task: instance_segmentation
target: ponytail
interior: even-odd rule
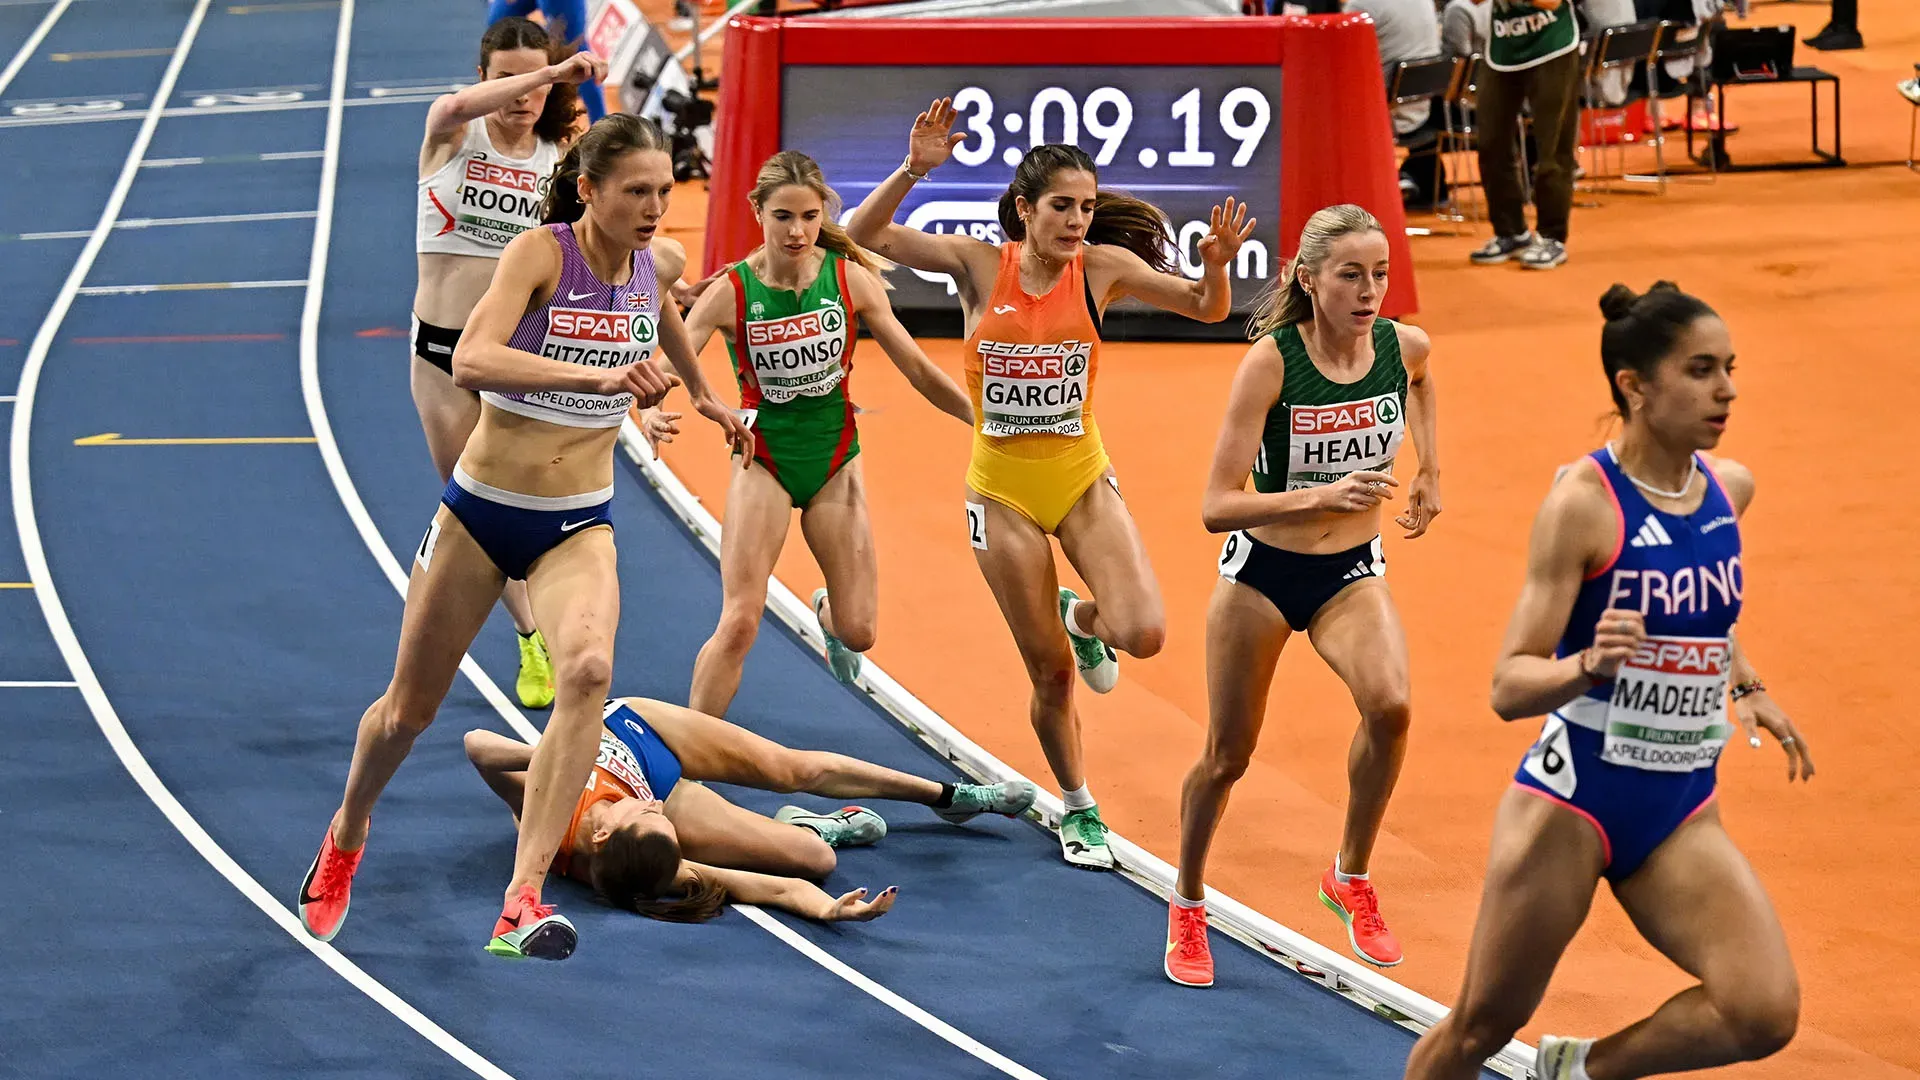
[[[627,153],[642,151],[670,152],[670,145],[665,135],[654,121],[625,113],[610,113],[591,127],[567,149],[550,176],[548,190],[541,213],[543,223],[577,222],[586,209],[579,196],[579,180],[583,175],[595,183],[605,182],[617,161]]]
[[[1094,211],[1086,236],[1086,243],[1117,246],[1133,252],[1157,272],[1173,273],[1177,265],[1166,214],[1148,202],[1116,192],[1096,189]],[[1093,158],[1078,147],[1064,144],[1047,144],[1030,150],[1021,160],[1008,187],[998,201],[997,215],[1003,234],[1011,241],[1024,241],[1027,230],[1017,208],[1020,198],[1033,205],[1041,200],[1059,171],[1082,171],[1098,179]]]
[[[1365,209],[1353,204],[1341,204],[1322,208],[1314,213],[1303,228],[1296,255],[1283,263],[1278,277],[1259,299],[1248,323],[1248,338],[1253,340],[1284,327],[1311,320],[1313,316],[1312,299],[1299,281],[1304,271],[1317,271],[1329,255],[1334,242],[1344,236],[1368,232],[1385,232],[1379,221]]]

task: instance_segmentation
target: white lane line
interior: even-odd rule
[[[194,282],[89,286],[77,290],[77,294],[87,296],[135,295],[159,292],[296,288],[303,288],[309,283],[305,280],[289,279],[283,280],[224,282]]]
[[[314,218],[313,211],[287,211],[166,218],[142,218],[121,220],[114,225],[115,230],[133,230],[161,227],[299,220]],[[91,235],[91,230],[66,230],[25,233],[10,237],[0,234],[0,241],[40,241],[84,238]]]
[[[129,120],[139,117],[139,113],[123,111],[125,102],[103,101],[96,104],[97,111],[51,113],[47,115],[22,115],[18,113],[0,121],[0,128],[60,126]],[[328,103],[323,101],[303,101],[291,103],[265,104],[236,104],[199,107],[176,107],[167,109],[163,117],[169,119],[247,113],[274,113],[328,108]],[[436,93],[426,94],[360,98],[344,102],[345,107],[417,104],[431,103],[441,94]]]
[[[375,525],[348,472],[328,418],[318,375],[318,334],[333,217],[342,114],[337,80],[333,107],[329,110],[316,226],[308,277],[310,283],[302,313],[300,367],[302,388],[312,429],[329,475],[353,524],[390,583],[405,598],[408,576]],[[909,1001],[830,954],[764,912],[749,905],[735,905],[746,917],[803,955],[946,1042],[1016,1080],[1046,1080],[1041,1075],[1008,1058]],[[470,655],[462,655],[460,670],[522,739],[536,744],[539,733]],[[346,64],[344,43],[335,66],[336,80],[342,79]],[[342,22],[351,21],[354,0],[343,0]]]
[[[0,69],[0,94],[4,92],[74,0],[59,0],[52,8],[16,52],[4,69]]]
[[[151,159],[141,162],[141,168],[150,169],[217,164],[235,164],[299,160],[318,160],[324,155],[321,150],[307,151],[290,151],[253,154],[232,154]]]
[[[452,1036],[331,946],[307,936],[297,917],[265,889],[216,842],[162,782],[129,735],[78,640],[51,575],[33,504],[30,435],[37,385],[55,337],[124,204],[168,98],[212,0],[197,0],[162,80],[98,222],[35,337],[20,378],[10,440],[10,471],[14,512],[23,557],[50,632],[98,726],[124,767],[171,824],[218,873],[292,938],[356,988],[475,1074],[493,1080],[513,1080],[509,1075]],[[343,20],[336,62],[343,61],[346,24]]]

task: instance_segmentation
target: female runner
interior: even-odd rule
[[[697,353],[717,330],[727,343],[740,387],[742,408],[754,412],[754,452],[731,477],[722,546],[723,608],[717,627],[695,660],[690,704],[696,711],[723,716],[738,688],[744,663],[763,616],[767,584],[786,537],[792,509],[799,508],[802,532],[828,583],[812,597],[832,670],[840,681],[852,684],[876,635],[877,569],[861,471],[850,382],[858,319],[916,389],[938,408],[970,425],[974,416],[965,391],[930,361],[894,316],[875,259],[856,247],[837,223],[840,202],[811,157],[786,150],[765,161],[748,199],[763,230],[763,244],[704,291],[687,317],[690,339]]]
[[[1628,1028],[1598,1040],[1542,1037],[1533,1074],[1546,1080],[1617,1080],[1708,1068],[1766,1057],[1787,1045],[1797,1026],[1800,993],[1782,927],[1756,875],[1724,829],[1713,801],[1730,700],[1754,747],[1762,727],[1786,750],[1788,782],[1815,773],[1803,736],[1771,699],[1733,636],[1745,593],[1740,519],[1754,495],[1754,476],[1740,464],[1701,453],[1719,444],[1735,396],[1729,328],[1706,304],[1663,281],[1641,296],[1617,284],[1602,299],[1601,361],[1623,426],[1618,440],[1564,468],[1536,516],[1524,584],[1493,679],[1492,706],[1504,720],[1548,715],[1497,812],[1487,877],[1458,1005],[1416,1045],[1405,1076],[1427,1080],[1473,1077],[1532,1015],[1568,942],[1582,924],[1603,876],[1646,940],[1698,981]]]
[[[706,387],[675,307],[660,300],[685,263],[678,244],[654,238],[673,187],[667,142],[656,124],[618,113],[598,123],[570,149],[553,176],[543,217],[551,223],[512,240],[453,357],[460,385],[481,390],[483,411],[416,555],[392,683],[363,715],[345,793],[300,892],[300,909],[309,933],[331,940],[344,920],[373,805],[420,733],[430,724],[465,652],[506,580],[528,580],[538,622],[550,633],[556,668],[555,708],[529,767],[527,802],[514,871],[489,952],[563,960],[577,941],[572,926],[539,902],[541,885],[593,760],[620,605],[610,512],[614,443],[630,407],[654,405],[673,383],[652,358],[657,341],[687,386],[695,407],[743,446],[751,436]]]
[[[1017,817],[1033,803],[1035,788],[1024,780],[991,785],[944,784],[837,754],[792,750],[717,718],[652,699],[629,698],[606,701],[598,757],[561,842],[553,870],[587,883],[608,901],[653,917],[696,922],[715,916],[726,902],[772,905],[821,921],[874,918],[890,907],[896,892],[891,887],[869,902],[862,888],[834,899],[812,883],[835,869],[835,848],[872,843],[885,835],[886,821],[870,809],[853,805],[825,815],[786,805],[771,819],[732,804],[699,781],[719,782],[785,793],[803,791],[835,798],[883,798],[923,803],[945,820],[960,824],[983,812]],[[491,788],[519,815],[532,746],[492,731],[475,729],[464,738],[468,756]]]
[[[964,136],[949,134],[955,115],[950,99],[941,99],[915,120],[905,163],[866,198],[847,224],[852,240],[884,257],[924,272],[949,274],[959,292],[967,335],[966,367],[976,431],[967,479],[966,510],[975,557],[1012,631],[1032,684],[1030,717],[1064,797],[1061,844],[1070,865],[1108,870],[1114,863],[1097,805],[1087,787],[1072,687],[1074,666],[1096,692],[1108,692],[1117,680],[1116,648],[1140,659],[1157,653],[1165,639],[1163,603],[1139,534],[1123,502],[1091,411],[1091,396],[1099,360],[1100,320],[1109,303],[1127,297],[1204,322],[1224,320],[1233,302],[1226,267],[1255,225],[1232,199],[1213,209],[1210,231],[1198,246],[1206,270],[1198,282],[1174,274],[1164,215],[1147,203],[1099,189],[1092,157],[1072,145],[1043,145],[1025,154],[999,204],[999,222],[1009,242],[996,246],[961,234],[931,235],[891,222],[909,188],[946,160]],[[1068,560],[1098,598],[1083,600],[1058,584],[1048,535],[1056,536]]]
[[[573,48],[584,50],[588,18],[586,0],[490,0],[487,19],[489,27],[508,17],[524,18],[538,8],[542,13],[553,38],[564,41]],[[579,86],[579,97],[590,122],[596,122],[606,114],[604,95],[600,84],[606,73],[603,67],[593,78]]]
[[[436,469],[444,485],[482,412],[478,394],[454,384],[451,358],[471,311],[490,283],[502,249],[518,234],[539,225],[544,186],[571,138],[579,111],[574,88],[604,75],[604,63],[588,53],[570,53],[536,24],[520,17],[492,22],[481,40],[478,84],[437,99],[429,109],[418,168],[416,246],[419,278],[413,303],[411,389]],[[532,616],[524,581],[511,581],[503,596],[518,633],[521,660],[516,689],[522,706],[544,709],[553,699],[551,662]]]
[[[1386,582],[1380,537],[1382,502],[1398,482],[1390,475],[1403,439],[1410,433],[1419,459],[1406,513],[1396,519],[1411,539],[1421,536],[1440,509],[1434,392],[1424,331],[1377,316],[1388,286],[1388,243],[1378,220],[1356,205],[1324,207],[1308,220],[1295,259],[1284,270],[1251,325],[1258,336],[1237,373],[1213,459],[1202,516],[1209,531],[1228,532],[1208,617],[1207,643],[1210,728],[1206,748],[1183,782],[1180,877],[1171,899],[1164,971],[1176,983],[1211,986],[1214,968],[1206,936],[1204,872],[1208,851],[1233,785],[1246,771],[1258,741],[1277,660],[1291,635],[1300,631],[1351,691],[1362,718],[1348,756],[1350,793],[1340,849],[1321,879],[1319,897],[1346,925],[1351,946],[1359,957],[1382,967],[1398,964],[1403,952],[1381,917],[1369,876],[1371,854],[1405,754],[1410,692],[1405,634]]]

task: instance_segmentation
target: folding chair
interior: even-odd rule
[[[1442,100],[1456,81],[1459,61],[1452,57],[1433,57],[1401,62],[1394,66],[1388,86],[1389,104],[1396,106],[1426,101],[1435,107],[1444,108]],[[1445,168],[1438,149],[1443,141],[1442,132],[1433,130],[1430,123],[1420,129],[1394,139],[1398,145],[1408,150],[1410,158],[1430,154],[1436,157],[1436,168]],[[1432,209],[1438,214],[1439,196],[1436,182]],[[1424,234],[1413,229],[1408,228],[1409,234]]]
[[[1587,85],[1591,86],[1596,78],[1604,72],[1644,62],[1651,65],[1659,48],[1665,24],[1657,21],[1645,21],[1628,25],[1604,27],[1594,38],[1586,72]],[[1626,109],[1647,96],[1645,88],[1631,83],[1624,102],[1598,105],[1596,111],[1618,112]],[[1602,190],[1611,194],[1610,175],[1626,176],[1624,136],[1614,147],[1620,166],[1618,174],[1608,174],[1604,169],[1596,170]],[[1605,143],[1594,148],[1594,158],[1604,158]]]
[[[1669,62],[1691,59],[1695,65],[1684,84],[1685,93],[1683,106],[1689,131],[1689,157],[1691,157],[1691,130],[1694,102],[1705,97],[1698,91],[1706,76],[1704,62],[1709,26],[1664,22],[1649,64],[1648,83],[1650,87],[1658,87],[1662,71]],[[1656,91],[1649,99],[1649,115],[1656,129],[1653,139],[1656,167],[1654,175],[1627,174],[1622,177],[1625,182],[1658,183],[1660,193],[1664,194],[1670,177],[1663,151],[1666,139],[1662,97]],[[1719,131],[1712,131],[1708,133],[1709,151],[1706,162],[1709,172],[1704,182],[1717,181]]]

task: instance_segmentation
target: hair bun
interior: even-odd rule
[[[1599,300],[1599,307],[1604,317],[1609,321],[1616,321],[1626,318],[1631,314],[1633,306],[1641,297],[1625,284],[1616,283],[1608,289]],[[1660,283],[1670,288],[1670,283]]]

